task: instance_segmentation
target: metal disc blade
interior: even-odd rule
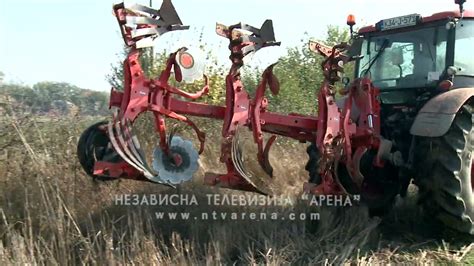
[[[195,172],[198,170],[199,166],[198,160],[199,158],[199,154],[190,141],[185,140],[178,136],[174,136],[171,140],[170,147],[170,156],[164,153],[159,147],[154,150],[153,157],[153,163],[152,165],[155,171],[159,172],[159,178],[172,184],[179,184],[191,180]],[[176,161],[176,155],[180,159]]]

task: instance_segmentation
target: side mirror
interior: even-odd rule
[[[352,60],[356,60],[361,59],[361,50],[363,43],[364,39],[359,37],[356,37],[352,39],[352,42],[348,51],[348,54],[351,59]]]

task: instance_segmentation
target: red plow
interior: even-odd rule
[[[226,77],[225,106],[210,105],[192,101],[206,96],[209,91],[208,78],[204,75],[205,85],[199,92],[189,93],[169,84],[171,78],[182,82],[182,69],[192,67],[194,58],[185,47],[169,55],[165,68],[157,79],[146,77],[139,62],[140,48],[148,46],[153,39],[169,31],[188,29],[182,23],[170,1],[165,0],[159,11],[140,5],[127,6],[120,4],[113,6],[125,43],[130,49],[124,64],[124,91],[118,91],[113,88],[110,95],[110,107],[116,109],[111,122],[93,125],[82,135],[78,150],[80,160],[87,173],[102,180],[122,178],[147,181],[172,186],[191,179],[198,166],[198,155],[204,151],[205,135],[188,116],[204,117],[223,120],[220,161],[226,165],[226,174],[206,173],[205,184],[265,194],[272,194],[265,185],[274,175],[268,157],[271,147],[278,136],[290,137],[301,142],[315,142],[322,156],[320,169],[321,185],[307,184],[306,189],[314,193],[345,193],[333,170],[343,160],[353,176],[358,178],[357,166],[361,153],[380,146],[378,112],[379,108],[375,99],[377,92],[368,80],[362,80],[347,92],[350,99],[344,106],[337,106],[335,96],[335,83],[340,80],[339,73],[343,70],[341,65],[353,59],[346,55],[350,46],[343,44],[330,48],[318,43],[310,42],[310,49],[326,58],[322,65],[325,78],[318,95],[319,117],[294,114],[280,114],[267,111],[268,99],[264,96],[268,87],[272,95],[277,95],[280,89],[279,81],[273,73],[274,64],[267,67],[263,73],[253,98],[244,88],[240,72],[245,56],[266,47],[280,45],[275,39],[272,21],[267,19],[260,29],[241,23],[229,26],[216,24],[216,33],[229,40],[231,67]],[[144,112],[152,112],[155,119],[155,128],[160,140],[154,152],[153,163],[149,163],[132,129],[135,119]],[[245,167],[239,136],[240,130],[251,130],[257,150],[256,159],[264,171],[264,176],[258,176]],[[200,144],[197,152],[191,142],[166,131],[165,118],[173,119],[184,123],[193,129]],[[357,127],[351,118],[352,105],[365,106],[359,115],[366,121],[362,127]],[[272,134],[265,143],[263,133]]]

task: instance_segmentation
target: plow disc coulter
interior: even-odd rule
[[[146,181],[172,187],[192,179],[199,166],[199,156],[205,149],[205,134],[189,117],[202,117],[222,120],[220,161],[226,166],[226,173],[205,173],[204,182],[209,185],[270,195],[273,170],[269,160],[270,150],[278,135],[309,143],[308,150],[309,160],[306,168],[310,175],[309,182],[304,184],[303,189],[311,194],[360,194],[373,214],[382,214],[389,210],[398,194],[404,196],[412,178],[419,187],[424,209],[444,221],[449,226],[468,233],[474,233],[474,182],[472,178],[472,120],[472,75],[474,66],[456,61],[462,51],[455,50],[454,41],[472,36],[474,12],[464,12],[462,5],[465,1],[456,1],[460,6],[459,12],[446,12],[427,17],[412,15],[383,20],[373,26],[365,27],[352,36],[351,44],[343,43],[330,47],[318,42],[310,42],[308,48],[323,57],[321,66],[323,81],[317,94],[318,116],[273,113],[268,110],[267,88],[272,95],[279,95],[280,83],[273,73],[274,63],[265,69],[253,95],[247,92],[242,82],[240,70],[244,63],[244,57],[266,47],[281,45],[275,38],[272,20],[266,20],[260,28],[241,23],[229,26],[216,24],[216,33],[229,41],[231,66],[225,80],[225,106],[207,104],[196,101],[210,92],[208,77],[199,70],[202,66],[192,49],[182,47],[170,55],[159,77],[147,77],[140,64],[140,49],[153,45],[153,40],[170,31],[186,30],[170,0],[164,0],[159,10],[140,5],[116,4],[114,10],[125,43],[130,49],[123,64],[124,76],[124,88],[120,91],[112,88],[110,95],[110,107],[115,109],[111,121],[94,124],[82,134],[78,146],[78,157],[85,171],[93,177],[101,180],[128,179]],[[135,120],[145,112],[153,113],[155,130],[159,140],[149,161],[134,131]],[[172,119],[183,123],[193,131],[199,144],[196,148],[191,141],[176,135],[176,130],[167,128],[165,119]],[[355,77],[353,81],[345,80],[343,89],[338,91],[335,83],[340,82],[346,63],[355,62]],[[188,92],[172,85],[184,81],[191,82],[199,78],[204,79],[204,86],[196,92]],[[242,136],[248,132],[257,150],[256,154],[247,154],[242,143]],[[260,171],[248,166],[249,160],[259,165]],[[436,167],[444,171],[445,179],[434,171]],[[355,23],[350,15],[347,24],[352,27]],[[433,58],[433,54],[447,56],[442,58]],[[449,160],[439,156],[444,152]],[[457,27],[461,19],[464,27]],[[427,163],[438,162],[430,167]],[[264,139],[264,133],[271,135]]]

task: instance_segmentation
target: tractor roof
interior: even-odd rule
[[[458,9],[457,11],[447,11],[443,12],[435,13],[430,16],[424,17],[421,18],[421,23],[419,24],[426,23],[455,17],[460,19],[461,15]],[[379,31],[378,30],[375,25],[369,25],[371,26],[366,26],[361,28],[359,31],[360,34]],[[464,18],[474,18],[474,10],[465,10],[464,13]]]

